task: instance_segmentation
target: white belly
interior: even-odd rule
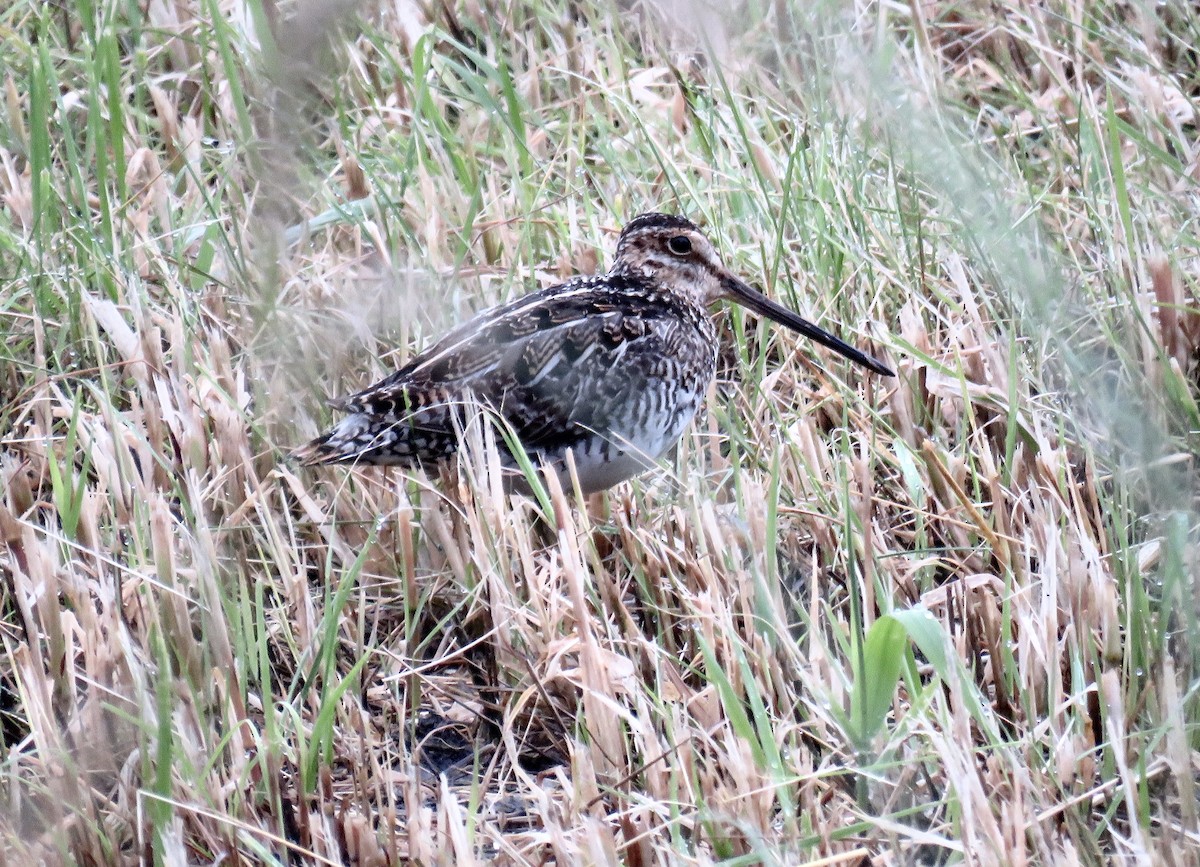
[[[658,459],[676,443],[694,416],[700,401],[699,395],[681,391],[674,396],[667,411],[654,411],[655,407],[636,407],[619,429],[602,436],[594,436],[581,446],[575,448],[573,456],[582,491],[588,493],[603,490],[654,467]]]

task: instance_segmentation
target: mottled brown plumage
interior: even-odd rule
[[[715,373],[718,336],[707,307],[721,298],[730,298],[825,345],[880,374],[892,375],[885,366],[766,298],[730,274],[698,227],[682,217],[645,213],[622,230],[612,270],[602,277],[578,277],[484,312],[456,328],[385,380],[332,404],[350,415],[293,455],[306,464],[345,462],[407,466],[426,465],[451,457],[459,447],[464,411],[478,412],[481,405],[498,413],[531,456],[563,472],[566,452],[571,449],[583,492],[601,491],[645,469],[677,441],[696,412]]]

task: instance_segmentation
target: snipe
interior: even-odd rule
[[[697,225],[682,217],[651,213],[636,217],[621,232],[612,269],[602,277],[581,276],[484,312],[453,330],[385,380],[330,404],[348,414],[329,431],[293,453],[305,464],[340,463],[411,466],[435,463],[453,456],[459,446],[464,406],[488,406],[501,416],[529,454],[564,473],[567,451],[571,449],[583,493],[604,490],[646,469],[677,441],[695,414],[715,374],[718,335],[707,307],[722,298],[732,300],[804,335],[881,375],[894,375],[885,365],[762,295],[730,273]]]

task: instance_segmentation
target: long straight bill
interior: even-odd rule
[[[894,376],[894,372],[879,361],[773,301],[736,278],[727,277],[724,282],[727,290],[735,300],[757,313],[766,317],[803,335],[857,363],[881,375]]]

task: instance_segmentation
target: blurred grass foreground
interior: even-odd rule
[[[1199,10],[1188,2],[735,3],[635,2],[175,2],[46,4],[15,0],[0,10],[0,334],[0,864],[1200,864],[1200,589],[1197,584],[1200,301]],[[719,380],[701,417],[659,469],[583,504],[551,483],[531,497],[506,495],[489,472],[486,445],[435,478],[388,469],[296,468],[283,457],[330,420],[324,401],[372,383],[473,312],[610,261],[615,229],[646,209],[682,213],[703,223],[731,267],[774,297],[889,360],[900,376],[876,381],[738,310],[723,314]]]

